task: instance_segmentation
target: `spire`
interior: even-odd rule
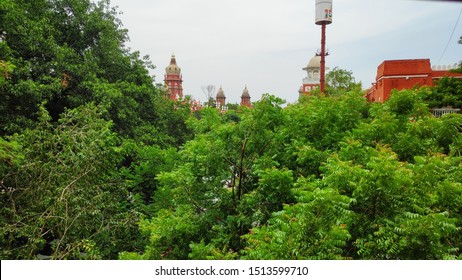
[[[172,52],[171,59],[170,65],[171,64],[172,65],[176,65],[176,60],[174,52]]]

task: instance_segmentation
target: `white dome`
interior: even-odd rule
[[[307,68],[320,68],[320,66],[321,56],[313,56],[315,57],[311,58],[307,66]]]

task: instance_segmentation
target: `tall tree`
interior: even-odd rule
[[[3,100],[0,114],[3,124],[0,133],[4,134],[21,131],[22,128],[31,127],[32,122],[36,120],[39,106],[44,102],[52,117],[57,120],[65,108],[74,108],[89,102],[95,102],[106,106],[112,119],[117,119],[115,128],[127,134],[134,133],[125,129],[119,120],[129,122],[134,116],[127,116],[127,112],[133,111],[137,113],[154,111],[152,101],[153,95],[160,94],[154,87],[147,68],[152,66],[146,58],[140,58],[138,51],[131,53],[125,46],[128,31],[121,28],[121,23],[117,16],[117,11],[109,6],[109,1],[92,2],[88,0],[83,1],[69,0],[13,1],[2,1],[0,8],[2,15],[0,23],[3,28],[1,47],[2,51],[2,65],[15,65],[9,68],[7,80],[2,82],[2,90]],[[138,108],[144,104],[150,108]],[[149,117],[142,117],[145,122]]]
[[[329,94],[334,94],[337,92],[345,92],[352,91],[356,89],[361,89],[361,83],[356,82],[352,71],[341,69],[337,67],[328,72],[326,76],[327,89]]]

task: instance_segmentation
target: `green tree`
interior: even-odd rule
[[[341,69],[337,67],[328,72],[326,75],[327,93],[332,94],[347,92],[355,90],[361,90],[362,84],[356,82],[352,71]]]
[[[292,206],[286,205],[282,211],[275,212],[267,225],[254,228],[244,237],[248,244],[246,248],[242,250],[243,258],[248,259],[343,259],[344,250],[350,237],[348,226],[352,218],[353,212],[348,209],[352,200],[346,196],[340,195],[336,189],[322,187],[319,180],[311,182],[300,178],[294,191],[296,193],[298,202]]]
[[[156,179],[159,183],[154,198],[154,208],[156,213],[146,226],[150,231],[149,236],[156,236],[156,241],[151,237],[151,242],[146,248],[144,256],[151,258],[175,259],[201,255],[208,251],[237,252],[242,245],[241,236],[249,231],[253,224],[264,224],[272,212],[282,209],[282,204],[291,202],[292,175],[290,171],[273,169],[277,165],[267,154],[273,151],[272,145],[282,122],[282,100],[267,94],[260,102],[255,102],[253,110],[243,109],[238,118],[231,118],[229,114],[221,114],[214,108],[207,108],[200,111],[199,119],[191,118],[188,124],[195,133],[195,138],[184,145],[180,151],[180,161],[172,170],[158,174]],[[187,209],[191,220],[195,221],[183,242],[178,242],[175,234],[171,235],[169,230],[161,228],[167,226],[162,220],[175,220],[178,209]],[[162,213],[163,218],[158,220],[157,215]],[[259,209],[254,214],[252,208]],[[147,252],[155,252],[154,256]],[[160,237],[159,232],[163,233]]]
[[[118,174],[116,166],[121,159],[117,152],[117,136],[109,130],[112,123],[102,120],[95,106],[89,105],[68,111],[60,118],[58,125],[50,123],[50,117],[43,107],[37,127],[13,138],[22,148],[23,159],[19,165],[11,167],[2,179],[5,191],[1,197],[5,206],[1,212],[2,258],[13,259],[31,259],[45,256],[55,259],[106,258],[115,258],[118,250],[135,248],[138,240],[136,223],[140,217],[135,212],[131,212],[125,185]]]
[[[133,251],[120,254],[121,259],[410,259],[460,259],[461,237],[461,155],[462,148],[461,121],[459,115],[453,114],[438,118],[432,116],[424,99],[429,93],[428,89],[397,91],[385,104],[368,104],[359,90],[331,96],[311,96],[282,108],[282,100],[268,95],[254,105],[253,109],[244,108],[223,114],[213,108],[207,108],[195,114],[186,122],[194,137],[176,150],[136,143],[133,153],[128,147],[123,149],[133,156],[127,177],[130,189],[144,197],[148,216],[139,224],[143,235],[149,241],[143,252]]]
[[[437,119],[431,115],[427,105],[423,99],[429,94],[430,89],[419,89],[417,90],[405,90],[394,93],[389,100],[382,105],[378,104],[373,104],[370,111],[369,121],[361,123],[358,127],[353,130],[349,137],[352,139],[359,139],[363,144],[373,147],[378,143],[391,146],[393,151],[397,153],[401,161],[413,162],[415,156],[423,156],[432,153],[439,152],[450,153],[452,145],[456,150],[459,142],[459,119],[458,115],[451,114],[442,118]]]
[[[332,151],[337,150],[340,142],[350,131],[361,124],[368,110],[368,105],[365,99],[360,92],[356,91],[343,95],[332,97],[318,97],[314,96],[301,101],[296,104],[292,104],[286,107],[284,111],[284,122],[280,131],[276,137],[281,151],[277,153],[278,162],[290,169],[303,176],[320,175],[319,168],[322,163]]]
[[[299,178],[295,190],[298,202],[292,205],[286,205],[282,211],[274,212],[268,222],[253,228],[244,237],[248,246],[240,252],[243,258],[256,259],[294,259],[298,258],[343,259],[448,259],[460,258],[459,245],[460,218],[458,213],[460,185],[460,157],[451,157],[460,151],[460,134],[458,114],[439,119],[432,117],[422,98],[426,93],[425,89],[396,92],[391,101],[384,104],[372,104],[367,113],[359,114],[357,119],[330,146],[328,151],[318,146],[328,133],[317,137],[305,124],[326,119],[322,114],[324,106],[317,106],[296,112],[295,106],[318,101],[320,97],[312,97],[285,109],[292,114],[286,119],[297,125],[285,123],[284,135],[292,139],[283,151],[285,162],[293,170],[310,170],[296,174],[307,176],[318,176],[319,180]],[[315,192],[334,195],[319,201],[319,209],[314,217],[303,220],[312,210],[304,205],[304,197],[312,197]],[[343,111],[341,103],[336,103],[335,98],[329,97],[325,100],[334,104],[329,111],[335,116],[336,110]],[[332,212],[328,202],[341,201]],[[306,196],[300,196],[300,186],[304,186]],[[329,119],[328,124],[333,126],[336,119]],[[449,205],[442,201],[450,195]],[[329,132],[336,130],[327,125]]]
[[[2,50],[2,65],[6,66],[8,79],[2,81],[2,103],[0,115],[3,124],[0,133],[4,135],[20,131],[24,128],[33,127],[33,123],[37,120],[40,105],[44,102],[53,119],[57,120],[65,108],[75,108],[92,101],[107,108],[106,118],[113,120],[115,130],[129,137],[141,137],[146,134],[153,136],[160,131],[152,127],[162,123],[165,117],[156,113],[163,100],[156,98],[160,95],[160,90],[154,87],[152,78],[147,70],[153,67],[148,57],[141,58],[139,52],[130,52],[125,43],[128,39],[127,30],[123,29],[116,9],[111,7],[108,0],[95,3],[89,1],[65,0],[17,1],[5,0],[0,7],[1,14],[0,25],[4,28],[0,45]],[[182,135],[168,142],[176,142]],[[162,132],[169,130],[163,125]]]
[[[425,97],[425,101],[428,102],[430,108],[434,108],[445,107],[451,106],[455,108],[462,108],[462,80],[460,79],[448,77],[443,77],[437,81],[435,86],[432,89],[430,93]]]
[[[1,212],[1,256],[8,258],[27,259],[41,257],[60,259],[71,258],[113,258],[121,251],[139,251],[143,243],[136,224],[141,216],[140,212],[151,218],[164,209],[162,202],[169,200],[160,186],[164,182],[161,175],[174,171],[184,159],[176,150],[191,138],[192,126],[187,127],[186,120],[191,116],[188,104],[164,99],[159,88],[154,85],[148,69],[154,67],[147,56],[141,57],[139,52],[132,52],[125,45],[129,35],[117,17],[119,12],[106,1],[49,0],[25,1],[0,1],[0,100],[0,165],[1,199],[5,206]],[[174,206],[186,208],[191,205],[182,201]],[[205,221],[212,221],[212,213]]]
[[[445,196],[438,192],[453,192],[460,185],[454,180],[460,170],[451,168],[447,171],[438,171],[433,164],[448,164],[455,167],[458,163],[450,161],[440,161],[435,157],[428,157],[428,162],[421,157],[416,158],[417,164],[406,164],[398,161],[397,155],[388,148],[381,146],[364,150],[355,143],[351,143],[355,146],[346,147],[340,154],[340,158],[328,162],[323,180],[329,186],[337,186],[340,193],[344,193],[353,198],[355,203],[351,208],[356,214],[350,232],[354,241],[352,248],[356,247],[357,251],[353,258],[374,259],[433,259],[452,258],[456,257],[458,245],[453,241],[457,235],[459,222],[453,212],[442,206],[441,201],[435,202]],[[447,189],[436,187],[441,184],[431,184],[435,180],[441,180]],[[435,176],[435,179],[426,180],[425,176]],[[416,226],[424,223],[428,226]],[[360,152],[364,155],[358,159]]]

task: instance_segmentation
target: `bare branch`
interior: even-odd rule
[[[204,93],[206,97],[206,102],[208,102],[212,99],[213,99],[215,93],[216,87],[214,85],[208,84],[210,85],[202,86],[202,90]]]

